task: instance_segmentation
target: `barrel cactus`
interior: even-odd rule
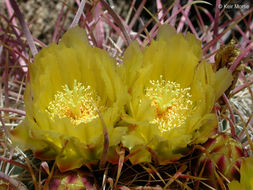
[[[229,180],[229,181],[235,179],[239,180],[241,174],[239,173],[241,162],[245,155],[246,155],[239,141],[236,140],[229,135],[224,133],[220,133],[214,137],[208,139],[208,141],[203,145],[205,149],[201,154],[197,162],[197,167],[194,169],[198,176],[200,175],[207,178],[208,184],[218,189],[221,187],[225,187],[225,182]]]

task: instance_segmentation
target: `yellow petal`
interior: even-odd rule
[[[199,122],[195,125],[195,128],[198,129],[194,134],[193,139],[194,139],[193,142],[194,144],[203,143],[209,138],[214,131],[215,127],[216,128],[218,124],[218,122],[215,114],[213,114],[209,113],[211,114],[207,114],[201,118]]]
[[[228,184],[229,190],[246,190],[245,186],[244,186],[237,181],[232,181],[232,182]]]
[[[187,41],[191,44],[191,49],[192,51],[195,55],[196,56],[200,59],[202,56],[202,54],[201,41],[196,39],[194,35],[188,32],[185,37]]]
[[[72,47],[80,45],[78,44],[83,44],[88,43],[88,38],[87,40],[86,32],[82,29],[78,27],[72,27],[74,28],[70,28],[66,34],[65,34],[60,42],[65,44],[68,47]]]
[[[130,150],[134,148],[136,146],[145,144],[145,141],[140,137],[134,134],[131,134],[123,136],[122,142],[124,146],[128,147]]]
[[[152,69],[150,70],[149,77],[152,80],[158,80],[161,74],[165,80],[174,81],[180,83],[184,87],[188,86],[192,81],[194,74],[194,69],[198,62],[199,57],[197,57],[191,48],[192,46],[192,41],[188,41],[180,34],[174,35],[174,32],[170,31],[169,26],[162,28],[161,34],[157,41],[152,41],[151,45],[145,49],[144,53],[144,65],[152,65]],[[170,37],[166,39],[166,36],[170,36]],[[168,30],[168,32],[165,31]]]
[[[56,160],[57,165],[61,172],[67,171],[70,170],[81,167],[85,162],[85,161],[89,160],[88,158],[89,154],[87,148],[75,138],[66,138],[63,142],[63,147],[60,153],[57,155]]]
[[[216,72],[215,77],[215,96],[217,100],[227,88],[231,85],[233,78],[231,74],[226,68],[224,68],[220,69],[220,70]]]
[[[121,127],[117,126],[119,127],[114,128],[112,132],[110,133],[109,140],[110,146],[114,146],[113,145],[115,146],[118,145],[121,141],[123,136],[125,135],[127,131],[127,127]]]
[[[192,96],[193,100],[197,103],[196,109],[199,113],[202,116],[212,110],[215,100],[215,91],[213,87],[215,83],[215,74],[212,69],[211,64],[204,61],[199,64],[196,69],[193,82],[191,86],[192,92]]]
[[[132,163],[135,164],[140,163],[151,162],[151,157],[150,152],[147,151],[145,147],[141,146],[136,146],[130,151],[131,157],[129,158]]]
[[[130,90],[131,92],[131,89],[134,83],[137,79],[139,74],[139,71],[143,65],[143,57],[141,51],[137,42],[135,41],[136,42],[132,42],[126,50],[124,54],[123,63],[123,64],[119,66],[119,70],[121,77],[126,85],[127,85],[129,91]]]
[[[246,190],[251,189],[253,189],[253,181],[252,183],[253,179],[253,158],[251,157],[247,158],[242,161],[242,163],[240,171],[241,176],[240,183],[245,186]]]
[[[175,28],[170,25],[165,25],[167,24],[163,25],[159,28],[159,30],[157,35],[157,39],[160,40],[166,40],[166,41],[170,39],[172,37],[176,35],[176,31]]]

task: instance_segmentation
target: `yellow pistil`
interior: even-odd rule
[[[62,118],[70,118],[71,122],[75,125],[77,125],[81,123],[87,123],[98,117],[98,114],[96,110],[95,105],[100,109],[103,107],[99,106],[101,100],[94,90],[92,90],[90,86],[85,86],[81,83],[80,83],[75,80],[74,79],[73,89],[69,89],[68,85],[64,85],[62,91],[58,91],[54,96],[54,100],[52,100],[46,110],[52,120],[54,120],[56,116],[57,117]]]
[[[188,117],[191,112],[193,106],[192,105],[190,90],[190,88],[181,88],[180,84],[175,82],[167,81],[163,80],[161,75],[160,80],[150,80],[151,87],[146,88],[146,94],[152,101],[151,105],[155,107],[155,119],[151,123],[157,124],[161,132],[165,132],[170,130],[170,129],[182,126],[185,122],[186,118]]]

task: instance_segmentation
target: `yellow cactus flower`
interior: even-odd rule
[[[162,164],[181,157],[188,145],[205,142],[214,129],[217,125],[216,115],[212,111],[215,102],[229,86],[233,78],[226,68],[221,69],[215,73],[212,69],[212,65],[201,59],[202,54],[200,41],[196,40],[194,36],[188,33],[185,37],[181,34],[177,34],[173,28],[167,25],[164,25],[160,28],[157,40],[152,40],[150,45],[141,51],[137,43],[133,42],[126,51],[124,57],[123,64],[119,70],[121,76],[128,89],[131,98],[126,107],[126,111],[122,118],[122,125],[128,126],[128,133],[123,137],[122,142],[130,151],[134,155],[131,159],[133,163],[151,161],[152,157],[157,160]]]
[[[100,112],[108,130],[110,147],[116,146],[120,141],[120,137],[126,132],[126,128],[115,128],[115,124],[119,118],[127,99],[126,89],[122,83],[119,76],[116,72],[116,62],[103,50],[90,46],[84,30],[78,27],[75,27],[66,32],[58,45],[54,44],[46,48],[43,48],[40,53],[36,55],[34,63],[30,65],[29,69],[30,73],[30,80],[27,84],[25,94],[26,118],[17,128],[12,131],[13,141],[24,146],[32,149],[36,157],[43,159],[55,159],[60,170],[63,171],[78,168],[84,164],[97,162],[101,157],[101,153],[103,149],[103,129],[101,119],[98,114]]]
[[[240,184],[239,182],[235,180],[228,184],[229,190],[252,190],[253,188],[253,158],[251,157],[244,159],[242,162],[240,170]]]

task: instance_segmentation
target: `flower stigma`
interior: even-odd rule
[[[187,118],[190,114],[193,106],[193,102],[191,100],[190,88],[181,88],[180,84],[162,79],[162,76],[160,76],[160,80],[150,80],[150,87],[146,88],[146,95],[152,100],[151,104],[155,109],[155,119],[150,123],[157,124],[160,132],[165,132],[178,127],[182,126]]]
[[[47,106],[46,112],[51,116],[49,117],[53,120],[57,117],[61,119],[62,118],[70,118],[71,122],[75,125],[79,125],[81,123],[87,123],[98,117],[98,114],[95,105],[100,109],[102,109],[102,106],[97,106],[100,105],[101,99],[91,87],[92,86],[85,86],[81,83],[74,80],[73,89],[70,89],[68,85],[66,85],[66,84],[62,86],[63,91],[59,91],[54,95],[54,99],[50,102],[48,108]]]

